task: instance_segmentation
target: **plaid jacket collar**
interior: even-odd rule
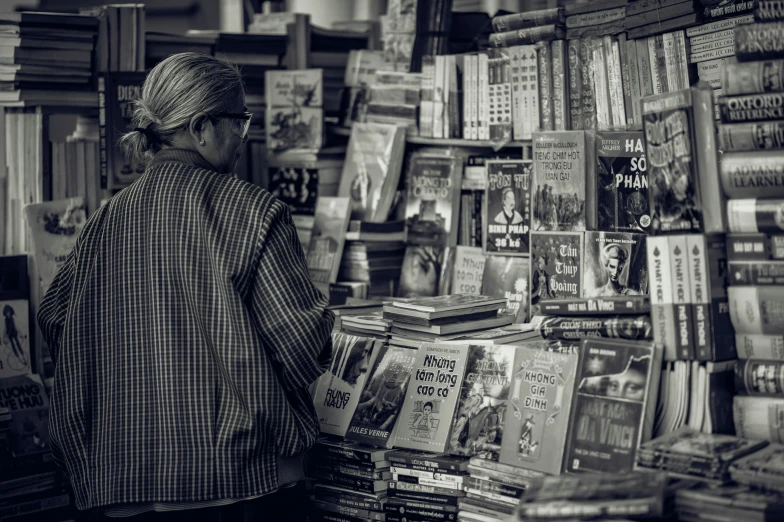
[[[197,152],[191,150],[179,148],[169,148],[163,149],[156,153],[149,166],[151,167],[167,163],[182,163],[193,167],[210,171],[215,171],[215,168],[208,162]]]

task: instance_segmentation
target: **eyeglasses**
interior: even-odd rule
[[[215,113],[212,116],[216,118],[226,118],[236,120],[242,120],[242,131],[240,136],[243,140],[247,136],[252,118],[253,114],[249,112],[241,113],[234,113],[221,112]]]

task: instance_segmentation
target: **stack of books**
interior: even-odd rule
[[[111,4],[79,9],[81,14],[96,17],[99,21],[96,51],[96,64],[98,72],[119,71],[145,71],[146,45],[146,20],[144,4]]]
[[[66,105],[83,103],[84,97],[75,92],[66,95],[61,91],[89,91],[94,89],[95,83],[93,56],[98,28],[98,20],[92,16],[37,12],[20,12],[0,14],[0,51],[2,58],[0,69],[1,103],[21,102],[54,105]]]
[[[675,514],[680,522],[701,522],[709,520],[719,522],[733,522],[737,520],[754,520],[762,522],[774,522],[784,517],[784,494],[777,492],[733,483],[716,486],[701,482],[695,482],[677,490],[675,502]]]
[[[383,70],[377,70],[374,78],[370,87],[366,118],[367,122],[388,123],[402,125],[406,127],[407,134],[416,135],[418,119],[422,78],[421,73],[413,73]]]
[[[470,521],[475,519],[484,521],[485,519],[476,517],[486,517],[490,520],[505,520],[514,513],[520,498],[536,479],[544,477],[544,473],[528,470],[479,457],[471,457],[468,468],[470,476],[467,480],[465,498],[459,499],[460,516]]]
[[[782,477],[783,467],[784,448],[782,444],[770,444],[759,450],[736,461],[730,466],[730,473],[733,480],[738,483],[747,486],[776,492],[784,494],[784,478]]]
[[[662,470],[673,476],[695,479],[715,484],[724,484],[730,481],[730,466],[737,460],[767,446],[767,442],[749,440],[729,435],[702,433],[689,427],[683,427],[678,430],[642,444],[637,453],[637,466],[641,468]]]
[[[360,335],[385,340],[387,340],[392,321],[382,318],[382,312],[378,311],[362,315],[348,315],[341,318],[341,323],[340,330],[345,333],[355,335]]]

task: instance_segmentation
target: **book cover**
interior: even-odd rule
[[[480,247],[457,246],[455,250],[455,257],[451,290],[454,294],[463,294],[480,295],[482,290],[482,280],[486,258]]]
[[[469,345],[448,345],[424,343],[419,348],[412,368],[410,380],[394,437],[394,447],[441,453],[445,451],[461,388],[469,352]]]
[[[322,108],[306,106],[302,107],[296,106],[286,107],[268,107],[265,113],[265,128],[268,150],[274,153],[281,153],[287,151],[305,151],[316,152],[322,148],[324,128],[323,124],[324,114]]]
[[[312,281],[319,287],[323,294],[328,295],[328,284],[336,282],[350,216],[349,198],[333,198],[323,197],[318,199],[315,214],[315,220],[307,255],[307,263]]]
[[[368,373],[373,367],[383,343],[375,339],[337,333],[333,333],[333,358],[328,371],[319,378],[314,396],[314,404],[319,420],[321,433],[344,437],[360,398]]]
[[[588,472],[619,473],[628,472],[634,469],[637,447],[650,437],[653,425],[652,411],[655,407],[658,394],[661,354],[653,343],[639,342],[635,343],[592,339],[583,341],[580,353],[570,421],[570,431],[565,452],[565,469],[569,472]]]
[[[502,447],[505,421],[508,412],[508,400],[511,387],[516,348],[511,346],[471,345],[465,367],[465,377],[459,393],[458,406],[447,447],[449,453],[462,456],[474,456],[489,460],[497,461]]]
[[[784,58],[784,39],[782,35],[784,31],[784,21],[764,23],[745,23],[735,27],[735,53],[739,62],[746,62]]]
[[[584,284],[582,297],[599,297],[648,295],[648,270],[646,256],[646,235],[634,233],[616,232],[585,232],[585,251],[583,267]]]
[[[355,122],[352,126],[351,134],[338,193],[342,197],[349,197],[351,202],[351,220],[382,223],[387,220],[398,184],[402,163],[401,159],[405,141],[405,128],[397,125],[378,123],[361,123]]]
[[[781,172],[780,167],[784,158],[781,150],[767,150],[763,151],[724,153],[719,168],[721,184],[725,194],[730,198],[737,199],[762,197],[767,198],[779,198],[784,197],[784,176]]]
[[[11,456],[17,458],[49,451],[49,400],[42,382],[39,376],[35,374],[27,374],[0,379],[0,408],[7,408],[11,413],[9,437]]]
[[[531,275],[530,293],[531,297],[530,312],[531,318],[540,315],[543,302],[562,299],[579,298],[583,296],[584,233],[579,232],[532,232],[531,239],[530,271]]]
[[[454,248],[425,245],[413,245],[409,244],[406,248],[400,274],[398,290],[398,297],[410,298],[415,297],[430,297],[442,295],[442,289],[446,288],[452,275],[450,265],[454,252]]]
[[[562,354],[523,346],[516,349],[509,406],[504,425],[505,437],[502,443],[500,458],[501,463],[556,475],[561,473],[573,391],[578,359],[578,354]]]
[[[647,233],[651,223],[651,219],[648,204],[648,185],[647,164],[643,132],[603,132],[597,134],[597,193],[599,198],[598,205],[598,229],[604,231],[639,232]]]
[[[592,181],[590,174],[586,168],[586,140],[584,131],[557,131],[549,132],[535,133],[533,139],[533,166],[534,178],[531,186],[533,214],[532,231],[586,231],[586,188]]]
[[[668,361],[678,360],[678,354],[676,348],[676,322],[672,291],[673,287],[672,282],[669,242],[666,236],[647,237],[646,244],[646,254],[649,270],[651,313],[654,341],[665,348],[664,358]]]
[[[0,373],[0,379],[31,373],[31,362],[30,305],[29,300],[8,300],[0,299],[0,311],[2,311],[3,323],[0,329]]]
[[[407,201],[406,208],[407,242],[411,244],[442,246],[456,246],[462,171],[460,160],[453,156],[430,154],[415,154],[411,159],[407,181]]]
[[[694,134],[692,112],[691,91],[686,90],[643,98],[643,116],[649,179],[649,202],[652,221],[650,232],[655,233],[700,232],[702,225],[702,213],[697,190],[697,168],[694,150]]]
[[[487,176],[487,187],[485,195],[484,215],[482,219],[484,240],[484,250],[486,254],[525,255],[529,253],[529,234],[531,222],[530,195],[532,168],[530,160],[512,161],[490,160],[486,162]]]
[[[265,71],[265,99],[267,107],[323,107],[323,69],[304,69],[300,70],[273,70]]]
[[[482,279],[482,294],[491,297],[504,297],[508,300],[504,311],[515,315],[515,323],[527,323],[529,318],[529,261],[525,258],[500,256],[488,256],[484,268],[484,273]]]
[[[87,221],[85,206],[82,197],[66,199],[26,205],[24,210],[33,244],[33,248],[36,265],[44,291],[50,286],[58,270],[62,265],[74,247],[79,236]]]
[[[391,437],[403,403],[417,351],[412,349],[391,346],[373,370],[362,393],[346,434],[346,440],[378,447],[388,447],[391,443]]]
[[[268,191],[290,207],[292,214],[309,215],[314,215],[319,191],[319,172],[317,168],[310,168],[304,165],[286,164],[269,167],[269,180]]]
[[[117,145],[121,136],[131,130],[135,102],[141,98],[142,85],[146,77],[146,73],[123,72],[108,72],[99,77],[99,131],[101,150],[101,187],[115,190],[129,185],[144,173],[144,165],[127,160],[124,154]]]

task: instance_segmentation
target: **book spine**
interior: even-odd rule
[[[677,62],[679,66],[680,77],[681,81],[680,88],[683,89],[689,88],[691,84],[691,75],[697,72],[695,68],[689,66],[687,59],[691,51],[690,45],[686,40],[684,31],[676,31],[675,35],[677,58]]]
[[[720,97],[718,103],[721,116],[722,123],[734,123],[756,121],[765,121],[780,120],[784,119],[784,93],[773,92],[775,93],[769,93],[735,96],[724,96]]]
[[[552,63],[549,44],[545,42],[540,42],[537,46],[539,81],[540,126],[541,131],[554,131],[553,112],[553,103],[552,99],[553,95],[552,84]]]
[[[784,22],[763,23],[743,25],[735,27],[735,54],[739,62],[755,61],[770,59],[784,58]]]
[[[103,190],[109,189],[109,176],[108,172],[109,160],[111,154],[107,142],[107,128],[106,85],[106,78],[102,74],[98,79],[99,126],[100,158],[100,188]]]
[[[741,24],[748,24],[754,21],[753,15],[745,15],[737,17],[709,23],[686,29],[686,36],[693,37],[729,29]]]
[[[625,35],[622,33],[618,38],[617,44],[619,56],[620,68],[620,85],[623,95],[623,102],[626,119],[625,123],[627,128],[635,128],[635,123],[632,98],[632,87],[631,72],[629,52]]]
[[[666,33],[662,35],[662,44],[664,55],[665,66],[667,79],[666,92],[673,92],[679,90],[679,83],[677,71],[674,34],[672,33]]]
[[[420,107],[419,116],[419,135],[425,137],[433,137],[434,99],[435,85],[434,87],[435,69],[434,57],[429,55],[422,58],[422,82]]]
[[[751,233],[747,234],[728,234],[726,238],[727,248],[727,256],[729,261],[753,261],[784,260],[784,234],[772,234]]]
[[[741,334],[736,334],[736,346],[738,359],[751,360],[767,360],[784,361],[784,336]]]
[[[723,191],[729,199],[739,199],[760,197],[771,198],[784,198],[784,171],[782,167],[784,163],[784,151],[776,150],[769,151],[723,153],[719,171]],[[732,230],[738,232],[751,231],[753,230]]]
[[[784,148],[784,121],[773,121],[771,122],[757,122],[734,124],[718,124],[717,129],[719,146],[722,152],[738,152],[777,149]]]
[[[730,56],[735,56],[735,49],[732,47],[723,47],[725,48],[714,49],[690,54],[689,59],[689,63],[695,64],[698,63]]]
[[[779,444],[784,442],[784,425],[781,421],[784,416],[784,400],[777,398],[736,396],[733,401],[733,416],[735,432],[735,436],[748,439],[768,441]],[[760,470],[757,480],[761,482],[766,482],[765,474]],[[743,482],[749,486],[754,486],[745,481]],[[766,484],[762,483],[763,489],[767,487]]]
[[[654,50],[655,60],[654,64],[659,75],[660,87],[662,93],[671,92],[669,88],[669,76],[666,63],[666,55],[664,43],[664,35],[658,35],[653,37],[654,41]]]
[[[572,28],[592,26],[622,20],[626,17],[626,7],[619,7],[617,8],[579,14],[566,17],[565,22],[566,28]]]
[[[564,23],[563,8],[550,8],[540,10],[497,16],[492,19],[492,23],[494,32],[500,33],[522,29]]]
[[[619,112],[619,100],[617,98],[617,79],[621,72],[615,68],[613,57],[613,44],[614,38],[610,36],[606,36],[602,38],[604,61],[605,59],[607,88],[610,118],[608,129],[616,128],[620,130],[621,126],[618,124]]]
[[[612,111],[613,119],[613,127],[621,129],[625,129],[627,125],[627,120],[625,102],[625,94],[623,82],[622,65],[620,55],[620,45],[617,39],[611,40],[611,48],[612,64],[614,87],[613,85],[614,95],[614,102]]]
[[[671,266],[670,259],[671,253],[667,236],[648,236],[646,244],[649,272],[651,313],[654,342],[659,345],[664,347],[664,360],[673,361],[680,359],[676,347],[676,340],[675,317],[673,303]]]
[[[602,37],[612,35],[616,35],[625,31],[626,29],[626,20],[623,19],[618,20],[601,24],[567,29],[565,35],[567,40],[591,37]]]
[[[449,67],[450,63],[450,56],[445,55],[443,59],[443,74],[442,83],[443,87],[442,98],[443,107],[442,112],[442,128],[443,126],[442,135],[446,138],[450,138],[450,128],[451,124],[450,119],[450,77],[451,75]]]
[[[460,94],[459,86],[461,81],[460,74],[457,65],[458,56],[451,55],[448,60],[449,82],[449,106],[450,128],[450,138],[460,138],[462,134],[462,125],[461,114],[462,100]]]
[[[570,40],[568,43],[568,75],[569,97],[570,121],[572,130],[582,130],[584,125],[582,103],[582,88],[583,84],[581,54],[581,40]]]
[[[486,101],[488,109],[488,135],[486,139],[496,141],[497,128],[499,121],[497,117],[498,103],[499,101],[497,88],[498,80],[498,59],[495,50],[491,50],[488,59],[488,88],[489,94]]]
[[[642,296],[638,298],[626,296],[626,299],[600,298],[579,298],[544,300],[540,300],[542,312],[546,315],[568,316],[609,315],[616,315],[646,313],[650,312],[650,301]]]
[[[784,361],[744,360],[740,360],[736,362],[735,373],[735,382],[738,395],[778,397],[784,397]]]
[[[377,513],[370,510],[351,507],[339,504],[336,502],[332,502],[316,499],[311,501],[314,508],[316,508],[326,512],[335,513],[340,515],[373,521],[385,521],[384,514],[380,512]]]
[[[729,36],[729,37],[717,40],[710,41],[698,44],[691,45],[691,53],[700,53],[706,51],[708,51],[725,48],[734,48],[734,36]]]
[[[539,89],[539,70],[537,53],[535,46],[527,46],[528,79],[527,96],[530,103],[529,116],[526,122],[526,135],[524,139],[528,140],[532,139],[532,133],[540,130],[540,112]]]
[[[462,79],[463,99],[463,103],[462,107],[463,113],[463,139],[471,139],[471,126],[472,122],[471,113],[471,93],[472,63],[471,56],[469,54],[463,58],[463,75]]]
[[[648,43],[647,39],[642,39],[638,40],[629,40],[634,43],[637,49],[637,64],[640,81],[640,92],[641,98],[653,95],[655,94]]]
[[[730,96],[784,91],[784,60],[766,60],[766,61],[726,64],[721,71],[721,85],[726,95]]]
[[[631,110],[631,118],[633,122],[631,128],[633,130],[642,130],[642,120],[640,100],[642,95],[641,92],[641,81],[639,73],[637,54],[637,46],[635,41],[631,40],[626,40],[627,54],[627,61],[630,85],[630,100],[631,108],[627,107],[627,113]]]
[[[732,286],[727,288],[731,320],[737,334],[754,334],[777,335],[784,334],[784,306],[784,287],[774,286],[765,287],[751,286]]]
[[[538,42],[548,42],[557,39],[562,39],[565,35],[563,29],[555,25],[539,26],[500,33],[494,33],[489,36],[488,44],[491,48],[506,47],[531,44]]]
[[[694,326],[691,292],[691,286],[688,267],[686,236],[682,235],[668,236],[670,252],[670,257],[672,281],[672,292],[676,325],[676,348],[679,360],[696,360],[696,355],[692,333]]]
[[[485,53],[479,53],[479,64],[478,79],[479,83],[478,112],[478,139],[483,140],[487,140],[490,138],[489,133],[489,105],[488,103],[490,92],[489,80],[490,82],[489,56]]]
[[[552,67],[553,111],[553,126],[555,131],[564,130],[568,130],[570,126],[569,121],[570,112],[567,95],[568,81],[566,63],[567,59],[566,52],[566,42],[563,40],[556,40],[551,43]]]
[[[472,120],[471,129],[471,139],[475,140],[479,140],[480,124],[480,65],[479,67],[480,59],[479,53],[471,56],[472,71],[471,84],[472,96],[471,107],[471,116]]]
[[[728,269],[729,275],[728,280],[730,285],[755,285],[759,286],[772,285],[784,285],[784,264],[780,261],[754,261],[750,262],[734,261],[728,262]]]
[[[434,76],[432,80],[433,88],[432,117],[429,127],[430,135],[435,138],[443,138],[443,125],[444,103],[443,92],[444,94],[444,78],[445,56],[435,56]]]
[[[756,22],[765,22],[780,21],[784,20],[784,4],[779,0],[757,0],[757,3],[754,9],[754,18]],[[748,2],[753,5],[754,2]]]
[[[730,15],[734,15],[734,16],[753,13],[755,4],[755,0],[731,0],[728,2],[723,2],[718,5],[706,6],[703,11],[703,16],[705,20],[714,20],[724,18]]]
[[[691,234],[686,236],[686,249],[688,265],[688,273],[691,290],[694,345],[697,361],[712,361],[713,331],[709,279],[709,273],[710,269],[707,258],[708,252],[705,236],[700,234]]]
[[[593,41],[593,79],[596,104],[596,128],[599,130],[607,130],[612,126],[611,105],[608,85],[607,64],[605,56],[603,41],[600,38]]]
[[[710,132],[695,132],[695,148],[693,152],[697,158],[697,186],[702,207],[702,213],[703,231],[707,233],[721,233],[726,232],[725,196],[720,186],[716,181],[719,176],[718,149],[714,130],[713,95],[711,89],[701,87],[692,89],[692,94],[694,129],[710,129]]]
[[[650,68],[652,87],[654,95],[662,94],[663,81],[658,66],[658,60],[656,52],[656,36],[647,38],[648,56],[648,60]]]
[[[527,115],[523,109],[523,82],[521,78],[521,71],[523,64],[523,46],[516,46],[509,49],[509,53],[511,64],[512,107],[512,130],[513,140],[524,140],[524,123],[527,119]]]
[[[587,38],[580,40],[580,53],[581,65],[582,87],[581,100],[583,119],[583,123],[582,128],[586,130],[594,130],[597,128],[596,115],[596,107],[595,88],[593,74],[594,63],[593,58],[593,44],[591,39]]]

